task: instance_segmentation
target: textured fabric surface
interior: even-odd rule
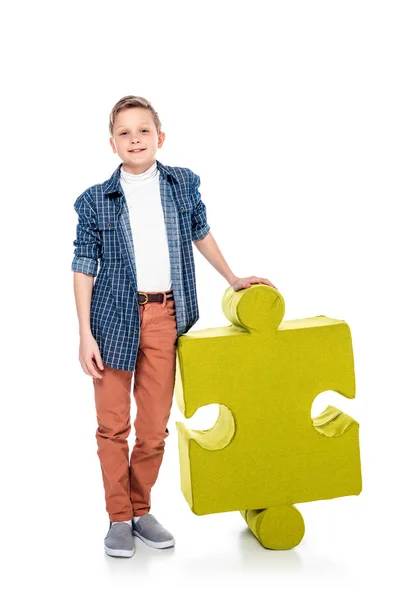
[[[132,372],[111,368],[106,365],[102,373],[102,378],[93,378],[97,423],[96,437],[104,487],[106,508],[111,521],[123,521],[135,516],[145,515],[151,508],[151,491],[157,479],[165,448],[165,439],[169,436],[168,422],[172,405],[176,365],[176,328],[174,302],[172,297],[162,303],[147,303],[140,306],[141,333],[138,356],[135,373],[133,394],[137,407],[136,418],[134,422],[135,434],[135,443],[129,458],[128,438],[131,428],[130,412],[131,402]]]
[[[124,522],[112,524],[110,521],[109,530],[104,540],[104,546],[108,555],[115,556],[128,557],[133,556],[134,552],[135,552],[134,537],[132,533],[132,526]]]
[[[104,182],[90,187],[79,196],[74,204],[78,219],[72,270],[96,276],[91,301],[90,324],[92,333],[98,344],[103,362],[111,368],[134,371],[139,344],[140,328],[134,248],[128,207],[120,182],[121,162],[110,178]],[[160,175],[160,191],[169,249],[172,286],[175,301],[177,332],[179,336],[188,331],[199,319],[193,248],[192,241],[202,239],[211,230],[207,220],[206,208],[199,191],[200,177],[188,168],[165,166],[157,160],[157,165]]]
[[[163,526],[159,522],[151,512],[142,516],[137,522],[133,524],[133,534],[149,545],[158,548],[163,548],[173,546],[175,542],[173,535]]]
[[[198,515],[239,510],[256,536],[271,548],[291,547],[300,541],[304,531],[301,515],[293,509],[292,504],[359,494],[362,486],[358,423],[339,409],[329,405],[317,418],[311,418],[311,408],[316,397],[324,391],[332,390],[351,400],[355,395],[354,361],[350,328],[345,321],[320,316],[283,322],[285,304],[282,294],[273,287],[255,283],[249,288],[235,292],[232,287],[226,288],[221,307],[231,325],[186,333],[178,339],[175,393],[177,404],[187,420],[202,406],[210,403],[219,405],[218,419],[210,429],[197,431],[186,427],[184,423],[177,422],[181,476],[181,489],[192,511]],[[269,509],[265,516],[253,511]],[[276,506],[287,507],[281,510],[269,510]],[[272,532],[271,523],[278,526]]]
[[[155,160],[152,165],[145,171],[138,175],[127,173],[121,168],[121,176],[120,181],[125,197],[129,211],[130,223],[135,253],[135,265],[138,290],[152,291],[169,290],[172,285],[168,241],[161,199],[160,186],[160,173]]]

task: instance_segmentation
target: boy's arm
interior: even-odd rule
[[[95,209],[88,192],[84,192],[81,196],[78,197],[74,204],[74,208],[78,215],[78,220],[76,238],[73,242],[74,247],[75,245],[74,258],[72,264],[72,270],[96,277],[98,269],[98,260],[101,255],[102,246],[101,241],[101,236],[97,226]]]
[[[200,240],[194,241],[195,245],[200,252],[219,273],[226,279],[230,286],[238,279],[234,274],[228,265],[219,248],[216,241],[211,232],[209,232],[205,237]]]
[[[79,331],[80,335],[92,334],[90,326],[90,312],[92,293],[94,280],[93,276],[84,274],[79,272],[74,272],[74,293],[79,325]]]
[[[210,232],[210,227],[207,221],[207,212],[205,204],[202,202],[201,195],[199,188],[201,182],[200,178],[197,174],[193,173],[194,177],[192,184],[191,197],[193,205],[192,220],[192,236],[191,234],[192,241],[198,241],[205,237]]]
[[[226,262],[210,230],[210,225],[208,224],[206,206],[202,201],[199,189],[200,183],[200,177],[194,173],[192,192],[192,200],[194,204],[194,209],[192,215],[192,240],[197,248],[201,253],[210,263],[228,282],[230,286],[237,278],[233,273]]]
[[[101,237],[96,225],[95,210],[88,195],[85,191],[74,203],[74,207],[78,215],[77,233],[76,238],[73,243],[75,247],[74,256],[71,268],[74,272],[74,292],[79,324],[80,334],[91,333],[90,326],[90,310],[94,278],[97,274],[98,268],[98,260],[101,255]]]
[[[262,283],[278,289],[270,280],[256,276],[252,276],[243,278],[238,278],[231,270],[221,252],[210,230],[210,227],[207,221],[206,208],[202,200],[198,188],[200,184],[200,177],[194,173],[192,192],[192,198],[194,205],[192,216],[192,240],[197,248],[201,253],[210,263],[227,281],[232,288],[237,291],[243,288],[247,288],[254,284]]]

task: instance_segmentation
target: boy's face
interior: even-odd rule
[[[113,137],[110,138],[110,143],[114,153],[117,153],[120,158],[123,162],[123,168],[128,172],[134,174],[139,174],[145,172],[155,162],[157,149],[162,147],[166,135],[162,132],[158,136],[151,112],[147,108],[135,107],[122,110],[118,113],[114,124]],[[145,149],[136,153],[131,150],[136,149]]]

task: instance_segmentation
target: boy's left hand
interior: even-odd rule
[[[260,283],[268,285],[277,289],[279,289],[271,283],[268,279],[255,276],[249,276],[251,277],[240,278],[236,279],[231,285],[231,286],[235,292],[243,288],[249,288],[253,284]]]

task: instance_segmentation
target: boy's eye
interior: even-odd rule
[[[119,135],[124,135],[128,132],[123,132]],[[150,130],[145,129],[141,130],[144,131],[148,132]]]

